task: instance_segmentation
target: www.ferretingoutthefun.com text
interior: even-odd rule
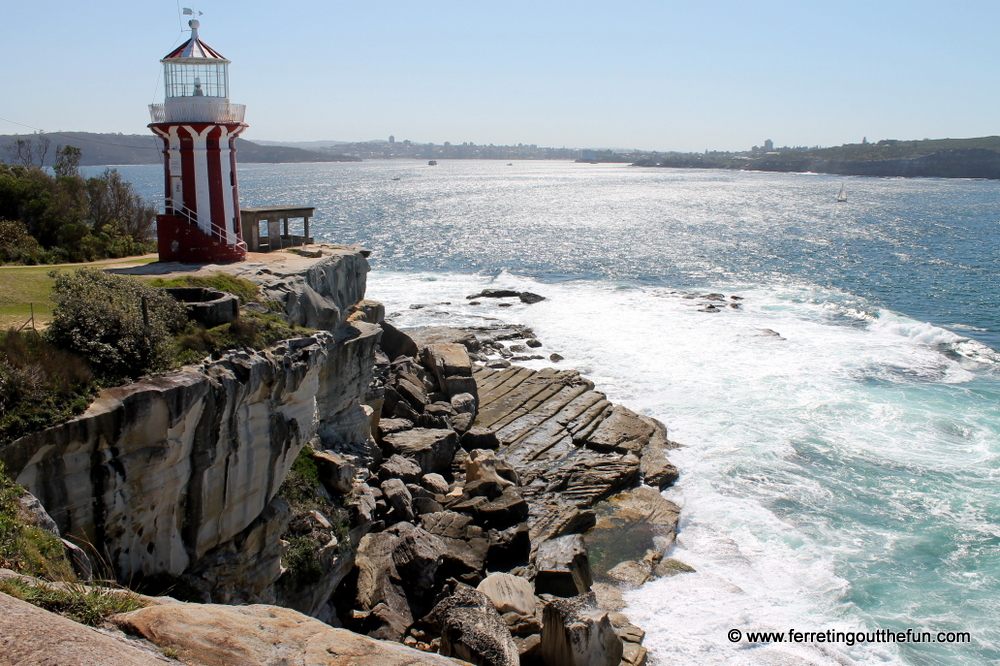
[[[910,629],[903,631],[880,630],[874,631],[839,631],[830,629],[825,631],[799,631],[792,629],[787,632],[761,631],[752,631],[744,632],[738,629],[731,629],[728,633],[729,641],[735,643],[745,640],[751,643],[840,643],[848,645],[875,643],[967,643],[971,642],[970,632],[940,632],[918,631]]]

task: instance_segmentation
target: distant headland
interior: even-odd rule
[[[79,166],[161,164],[163,159],[161,142],[153,135],[106,134],[83,132],[53,132],[53,133],[18,135],[0,135],[0,161],[12,164],[22,163],[16,156],[16,145],[19,139],[32,141],[33,165],[52,166],[56,160],[55,152],[58,145],[69,145],[81,148]],[[345,155],[334,152],[318,152],[295,147],[274,145],[262,145],[242,139],[236,139],[237,162],[244,163],[292,163],[315,162],[360,161],[359,157]],[[44,155],[38,152],[46,139],[50,148]]]
[[[281,142],[236,140],[237,160],[242,163],[292,163],[360,161],[364,159],[422,159],[573,160],[584,163],[620,163],[643,167],[694,168],[782,172],[803,172],[876,177],[926,177],[1000,179],[1000,135],[979,138],[906,140],[887,139],[832,147],[776,146],[769,140],[746,151],[669,152],[613,148],[604,149],[556,148],[531,144],[421,143],[395,139],[354,142],[334,141]],[[14,149],[19,140],[31,140],[35,152],[46,138],[52,147],[41,163],[46,166],[54,165],[56,146],[71,145],[81,148],[80,166],[144,164],[158,164],[162,159],[161,149],[152,136],[77,132],[55,132],[43,134],[0,135],[0,163],[20,164]]]
[[[786,147],[774,148],[769,140],[763,147],[756,146],[746,152],[656,153],[636,156],[631,162],[637,166],[684,168],[702,168],[783,172],[807,172],[844,175],[886,177],[930,177],[1000,179],[1000,135],[980,138],[907,141],[887,139],[872,143],[865,140],[860,143],[828,148]],[[597,154],[592,161],[604,161]]]

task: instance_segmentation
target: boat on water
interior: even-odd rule
[[[841,187],[835,199],[839,202],[847,202],[847,197],[845,184],[842,183]]]
[[[435,166],[439,163],[435,160],[429,160],[428,162],[428,166]]]

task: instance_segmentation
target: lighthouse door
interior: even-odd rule
[[[179,175],[170,177],[170,206],[175,209],[175,212],[183,209],[183,200],[182,179]]]

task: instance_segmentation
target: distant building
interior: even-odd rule
[[[767,139],[764,143],[764,149],[767,153],[774,150],[774,145],[772,140],[771,139]]]
[[[395,143],[395,139],[394,135],[390,135],[388,141],[390,145],[394,145]]]

